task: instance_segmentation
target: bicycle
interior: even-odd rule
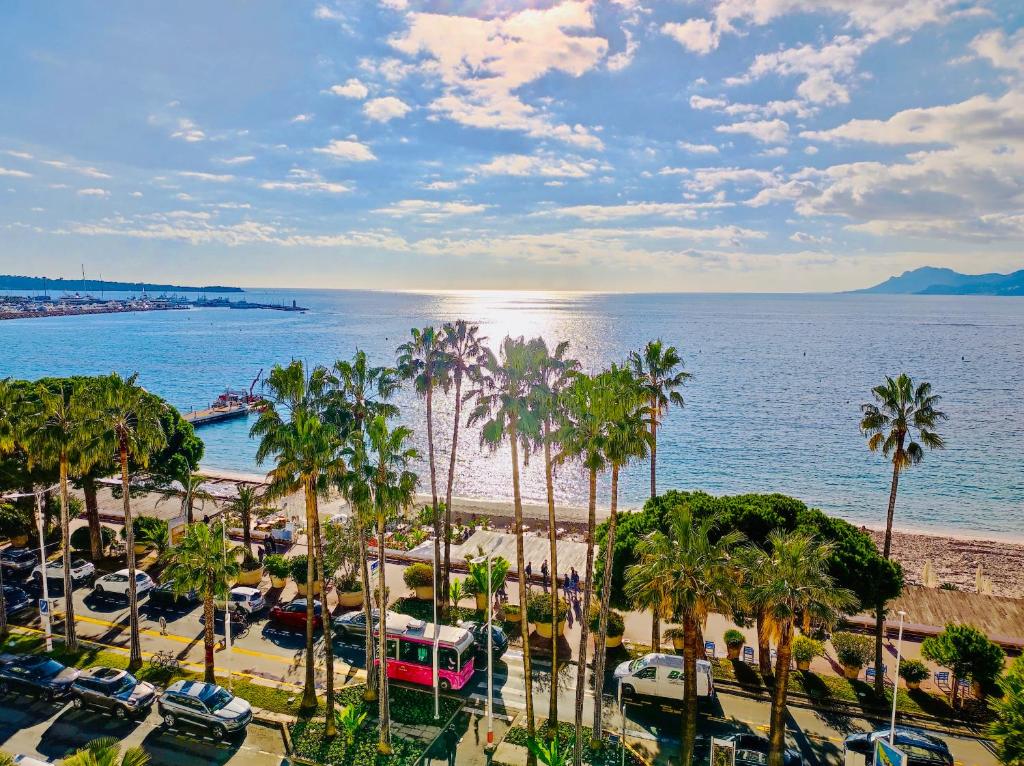
[[[181,669],[181,664],[177,657],[169,650],[162,650],[153,654],[149,662],[154,668],[171,671],[177,671]]]

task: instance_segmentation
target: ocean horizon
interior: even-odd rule
[[[1018,394],[1024,371],[1024,300],[981,296],[899,296],[811,293],[612,293],[602,292],[246,289],[241,298],[270,303],[297,301],[311,310],[305,314],[214,309],[0,321],[0,376],[34,378],[49,375],[139,373],[140,383],[183,411],[205,407],[225,388],[247,389],[259,371],[295,358],[325,364],[364,348],[374,364],[393,364],[395,348],[412,328],[463,318],[477,323],[493,345],[507,334],[544,337],[551,346],[564,339],[585,371],[596,371],[656,337],[677,346],[694,378],[683,391],[687,407],[669,413],[659,435],[659,489],[700,489],[716,494],[781,491],[860,525],[884,526],[891,467],[881,455],[870,453],[858,428],[860,404],[869,400],[871,387],[902,371],[931,383],[950,419],[941,427],[948,445],[902,475],[895,524],[905,530],[1019,540],[1024,495],[1024,409]],[[476,430],[461,433],[454,495],[500,502],[511,498],[508,451],[480,449]],[[204,467],[256,472],[255,448],[243,419],[199,429],[207,446]],[[436,404],[439,490],[443,492],[451,432],[451,397],[440,396]],[[576,506],[586,503],[586,478],[577,467],[566,467],[555,477],[558,502]],[[641,504],[649,491],[647,462],[624,472],[619,496],[624,508]],[[403,422],[415,429],[418,446],[425,447],[422,403],[406,388],[398,397]],[[539,457],[523,471],[524,501],[544,502],[544,487]],[[422,464],[420,492],[429,493],[429,474]],[[607,475],[601,485],[601,503],[607,503]]]

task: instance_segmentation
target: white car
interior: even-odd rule
[[[327,525],[333,525],[342,526],[348,523],[351,514],[345,513],[338,513],[329,517],[326,522]]]
[[[623,697],[630,698],[638,695],[675,700],[682,700],[684,683],[683,666],[683,657],[676,655],[650,653],[640,658],[622,663],[614,670],[614,677],[621,685]],[[705,660],[698,660],[696,664],[697,688],[697,697],[713,697],[715,694],[711,663]]]
[[[263,594],[256,588],[244,586],[238,586],[231,589],[229,593],[229,599],[233,608],[243,611],[249,615],[259,612],[266,608],[266,603]],[[225,600],[217,598],[214,603],[216,609],[221,610],[225,609]]]
[[[95,567],[92,562],[81,559],[73,559],[71,563],[71,576],[73,584],[91,580],[95,575]],[[58,558],[47,562],[45,568],[47,580],[62,580],[64,575],[64,565],[63,558]],[[32,578],[38,581],[42,579],[42,567],[37,564],[31,574]]]
[[[116,572],[102,576],[95,581],[93,590],[96,595],[117,594],[128,598],[130,581],[128,569],[123,569]],[[146,572],[136,571],[136,594],[139,598],[156,586],[154,582]]]

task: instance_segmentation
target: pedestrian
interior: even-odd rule
[[[505,581],[502,581],[498,589],[497,594],[498,597],[502,603],[508,603],[508,598]]]
[[[572,585],[571,578],[569,573],[565,573],[564,577],[563,586],[564,595],[566,599],[570,598],[572,594]]]
[[[571,575],[574,594],[578,597],[580,592],[580,578],[578,573],[573,566],[571,569]]]
[[[265,541],[267,550],[269,554],[276,554],[276,548],[274,539],[272,535],[268,535]]]
[[[264,561],[265,555],[265,550],[263,546],[259,545],[257,547],[257,555],[259,563],[262,565]]]
[[[526,580],[527,584],[527,588],[529,588],[531,583],[532,575],[532,561],[528,561],[525,570]]]
[[[550,569],[547,561],[545,558],[541,566],[542,584],[544,592],[546,593],[548,592]]]
[[[159,619],[160,634],[163,636],[167,636],[166,629],[167,624],[165,616],[161,615]]]

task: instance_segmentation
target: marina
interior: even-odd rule
[[[111,299],[98,298],[90,294],[74,293],[53,298],[48,295],[22,296],[0,295],[0,320],[24,319],[33,318],[161,311],[181,311],[193,309],[224,308],[239,310],[267,310],[297,313],[305,313],[309,309],[298,305],[294,299],[290,303],[259,303],[242,299],[234,301],[221,297],[211,299],[201,296],[193,301],[181,296],[163,294],[154,298],[147,296]]]

